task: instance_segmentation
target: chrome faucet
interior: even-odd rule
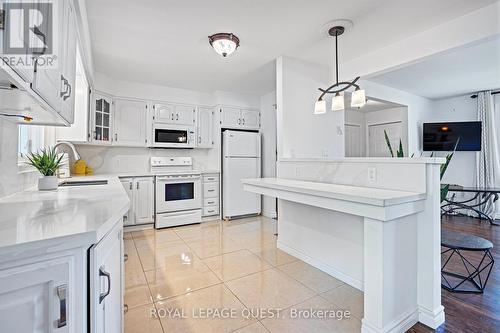
[[[80,160],[80,156],[77,151],[74,145],[70,142],[65,141],[61,141],[57,143],[56,143],[54,147],[54,149],[58,149],[56,148],[62,145],[64,145],[68,146],[72,150],[73,156],[76,161],[79,160]]]

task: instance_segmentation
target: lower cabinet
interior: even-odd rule
[[[124,218],[124,226],[128,226],[151,223],[154,223],[154,177],[129,177],[125,178],[120,178],[120,180],[129,197],[131,203],[130,210]]]
[[[220,183],[220,177],[218,173],[212,173],[208,174],[203,174],[203,184],[202,182],[203,190],[203,203],[202,216],[206,217],[219,215],[220,211],[219,207],[220,207],[219,193]]]
[[[123,228],[121,224],[117,224],[110,233],[97,244],[90,249],[89,279],[90,295],[90,332],[97,333],[118,333],[123,331],[123,290],[124,286],[122,277],[124,272],[123,263]]]

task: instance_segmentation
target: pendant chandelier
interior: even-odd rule
[[[331,111],[339,111],[344,110],[345,106],[344,99],[344,92],[353,87],[355,88],[351,95],[351,107],[363,107],[366,103],[365,91],[361,89],[356,83],[360,78],[359,76],[350,82],[348,81],[339,82],[338,47],[338,36],[342,35],[345,30],[344,26],[334,26],[328,30],[328,34],[335,39],[335,77],[336,83],[326,89],[318,88],[322,92],[315,104],[314,114],[322,114],[326,113],[326,101],[323,99],[326,94],[333,94]]]

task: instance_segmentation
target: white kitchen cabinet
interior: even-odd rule
[[[95,333],[115,333],[122,332],[123,316],[123,290],[124,286],[122,277],[124,273],[123,262],[123,227],[119,222],[101,241],[90,249],[89,281],[90,287],[90,332]]]
[[[153,177],[128,177],[126,178],[121,178],[120,180],[129,197],[131,204],[130,209],[124,220],[124,226],[127,226],[152,223],[154,222],[154,181]]]
[[[77,38],[76,25],[76,21],[74,11],[70,1],[63,1],[59,3],[63,8],[63,32],[61,36],[63,45],[65,45],[62,51],[65,52],[62,56],[62,71],[61,75],[63,90],[60,95],[62,99],[60,111],[61,116],[71,124],[75,123],[74,122],[75,96],[76,62],[76,42]]]
[[[219,215],[220,211],[220,178],[219,173],[211,173],[207,174],[203,174],[203,179],[202,183],[203,191],[203,203],[202,216],[205,217]]]
[[[54,259],[20,266],[0,271],[0,331],[5,332],[76,332],[80,330],[74,320],[76,315],[80,315],[85,309],[78,308],[72,293],[78,292],[74,277],[72,257],[63,257]]]
[[[108,145],[112,143],[113,115],[113,100],[111,96],[96,91],[92,91],[91,94],[90,116],[91,126],[91,143],[96,144],[103,144]]]
[[[197,133],[198,137],[197,142],[197,148],[214,148],[214,112],[213,108],[203,107],[199,107],[198,110]]]
[[[114,104],[114,131],[113,144],[121,146],[137,146],[142,147],[146,146],[146,127],[147,107],[147,103],[143,101],[120,99],[115,99]]]
[[[156,104],[153,106],[154,110],[154,123],[164,123],[182,125],[191,125],[196,122],[196,107],[191,105],[162,104]]]
[[[260,126],[260,112],[257,110],[234,108],[235,107],[220,107],[221,119],[221,128],[234,129],[259,130]]]

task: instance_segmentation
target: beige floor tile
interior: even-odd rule
[[[282,309],[301,302],[313,296],[314,292],[296,281],[277,269],[273,268],[234,280],[225,283],[231,290],[247,307],[252,309],[265,308]]]
[[[168,230],[158,230],[155,234],[146,236],[136,237],[134,239],[135,246],[139,249],[144,247],[155,248],[155,247],[165,245],[164,243],[175,241],[179,241],[181,240],[177,234],[172,230],[166,229]]]
[[[221,280],[226,281],[241,277],[247,275],[267,269],[271,268],[272,266],[254,254],[247,250],[238,251],[204,259],[204,261],[208,266]]]
[[[264,248],[270,244],[275,244],[278,238],[271,233],[258,230],[259,231],[252,231],[244,233],[238,233],[240,234],[230,236],[231,239],[247,249],[251,249]]]
[[[153,299],[146,281],[145,273],[141,270],[142,271],[126,271],[125,278],[125,287],[124,302],[128,307],[130,309],[142,305],[149,304],[153,304]]]
[[[182,318],[172,315],[163,316],[161,319],[165,332],[187,333],[192,332],[215,333],[230,332],[250,324],[255,320],[244,318],[242,314],[243,304],[222,284],[213,286],[189,293],[185,295],[162,301],[156,303],[159,310],[159,314],[178,313],[184,314]],[[217,310],[219,314],[226,314],[230,318],[222,318],[216,315],[206,316],[201,312],[206,309]],[[230,315],[233,310],[233,316]],[[223,310],[228,312],[220,312]]]
[[[150,271],[146,271],[146,278],[152,294],[155,301],[161,300],[180,295],[199,289],[220,283],[222,283],[217,277],[201,260],[194,256],[186,254],[184,257],[174,256],[165,258],[164,264],[162,268]]]
[[[360,332],[361,328],[361,324],[360,320],[354,317],[344,317],[344,313],[327,302],[318,295],[304,302],[293,306],[280,312],[278,318],[267,318],[262,320],[262,324],[272,333],[307,333],[311,332],[320,333],[341,333]],[[323,311],[322,317],[311,318],[311,314],[316,310]]]
[[[157,229],[151,228],[140,230],[131,232],[132,238],[137,238],[154,235]]]
[[[132,236],[130,232],[124,232],[123,234],[123,238],[124,240],[128,240],[132,239]]]
[[[277,248],[273,242],[272,244],[265,244],[259,248],[249,249],[254,253],[269,263],[274,266],[278,266],[286,264],[297,261],[298,259],[292,256]]]
[[[364,296],[362,292],[346,284],[340,286],[325,293],[321,294],[321,298],[322,297],[332,304],[342,309],[345,309],[351,311],[352,315],[359,319],[363,319],[364,309]]]
[[[125,253],[134,252],[136,249],[135,245],[132,239],[124,239],[124,251]]]
[[[269,333],[269,331],[259,322],[257,322],[250,325],[239,329],[233,332],[236,333]]]
[[[277,268],[279,269],[298,281],[305,285],[309,288],[319,293],[328,291],[339,286],[343,284],[343,282],[302,261],[297,261],[295,262],[280,266]]]
[[[137,249],[141,263],[144,270],[145,271],[156,269],[164,266],[165,261],[168,257],[175,256],[181,258],[187,255],[191,255],[192,253],[191,249],[181,240],[177,241],[173,241],[160,244],[154,248],[142,247]]]
[[[188,241],[187,244],[197,256],[204,259],[205,258],[211,257],[244,249],[245,248],[242,244],[235,241],[227,237],[220,239],[208,239],[193,241]]]
[[[125,267],[126,275],[130,272],[138,272],[136,271],[142,272],[143,270],[138,254],[135,248],[135,247],[132,249],[124,249],[125,255],[125,261],[124,265]]]
[[[186,242],[191,241],[196,241],[204,239],[216,239],[221,237],[222,228],[220,221],[212,221],[194,225],[184,226],[171,229]]]
[[[139,307],[133,309],[129,309],[124,315],[124,333],[162,333],[163,331],[159,319],[154,317],[154,312],[151,310],[154,309],[154,305],[147,305]]]

